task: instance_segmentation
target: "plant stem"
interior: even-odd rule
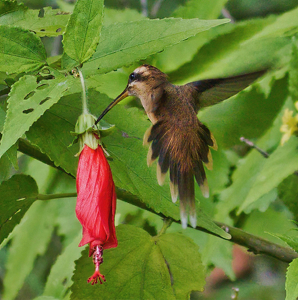
[[[293,250],[289,247],[285,247],[256,236],[246,232],[238,228],[227,225],[219,222],[215,222],[218,226],[225,229],[232,237],[230,241],[242,246],[248,248],[248,251],[253,253],[257,255],[258,254],[264,254],[278,259],[285,262],[290,262],[294,259],[298,257],[298,253]]]
[[[245,143],[250,147],[255,149],[260,153],[266,158],[270,157],[269,156],[269,154],[257,146],[251,141],[247,139],[244,137],[240,137],[240,141],[241,141]]]
[[[284,247],[259,237],[246,232],[238,228],[214,221],[214,223],[223,229],[231,235],[231,239],[226,241],[229,241],[238,244],[247,248],[249,252],[256,254],[264,254],[285,262],[290,262],[294,259],[298,257],[298,253],[288,247]],[[146,207],[148,206],[135,196],[123,190],[118,188],[116,190],[117,198],[121,200],[134,205],[158,215],[166,219],[171,219],[173,222],[180,223],[180,220],[175,220],[167,217],[161,213],[156,213],[153,209]],[[223,239],[222,237],[201,227],[197,226],[195,229],[218,237]]]
[[[238,228],[218,222],[213,222],[230,234],[231,238],[229,241],[245,247],[251,252],[255,254],[264,254],[285,262],[289,262],[298,257],[298,253],[288,247],[284,247],[266,240],[257,236],[248,233]],[[180,223],[180,220],[176,220],[168,217],[161,213],[156,212],[150,208],[136,196],[120,188],[116,187],[117,198],[123,201],[158,215],[164,219],[166,219],[172,222]],[[44,154],[40,152],[38,148],[34,147],[24,140],[19,140],[19,150],[24,153],[62,171],[71,176],[75,177],[67,173],[61,168],[54,165],[54,163]],[[68,194],[46,195],[38,195],[45,200],[60,198],[62,198],[61,195],[65,195],[65,197],[75,197],[77,193],[70,193]],[[201,227],[198,226],[194,229],[222,238],[222,237]]]
[[[60,194],[46,194],[48,195],[38,194],[38,195],[36,199],[39,200],[49,200],[63,198],[77,197],[77,193],[62,193]]]
[[[159,232],[157,236],[160,236],[166,232],[166,231],[171,225],[173,221],[173,219],[171,218],[165,218],[164,221],[163,226]]]
[[[82,108],[83,114],[89,114],[89,109],[88,111],[87,103],[86,90],[85,81],[82,73],[80,69],[78,67],[78,72],[80,76],[80,78],[82,89]]]

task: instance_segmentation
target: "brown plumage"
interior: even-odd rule
[[[212,169],[212,159],[210,148],[217,149],[215,140],[209,129],[198,120],[197,113],[200,108],[217,103],[239,92],[264,73],[263,71],[226,78],[197,81],[181,86],[174,85],[169,82],[166,75],[158,69],[149,65],[143,65],[130,74],[128,84],[124,91],[111,103],[98,119],[97,122],[116,104],[129,95],[133,95],[139,98],[147,114],[153,125],[147,130],[144,136],[144,145],[150,145],[147,158],[147,162],[150,166],[154,160],[158,159],[157,166],[157,175],[158,183],[162,185],[168,170],[170,177],[170,189],[173,202],[179,197],[182,227],[187,227],[187,216],[189,212],[191,225],[196,228],[196,215],[194,185],[195,179],[199,186],[204,196],[209,198],[209,190],[203,163],[208,169]]]

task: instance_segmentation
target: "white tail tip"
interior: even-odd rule
[[[182,212],[182,210],[180,214],[181,220],[181,224],[183,229],[186,229],[187,227],[188,219],[187,221],[187,216],[186,212]]]
[[[196,228],[197,222],[196,215],[194,216],[190,216],[190,222],[192,227],[195,228]]]

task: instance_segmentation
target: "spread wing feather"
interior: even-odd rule
[[[197,81],[187,84],[193,86],[196,90],[198,94],[196,101],[197,110],[198,109],[219,103],[220,102],[231,97],[247,87],[258,78],[263,75],[267,71],[260,71],[256,72],[226,78],[210,79]]]

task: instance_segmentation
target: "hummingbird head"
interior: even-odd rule
[[[150,65],[142,65],[133,71],[129,76],[128,84],[126,88],[128,92],[128,95],[132,95],[137,97],[141,99],[146,98],[153,92],[157,89],[162,87],[165,82],[167,82],[167,75],[162,72],[157,68]]]
[[[128,83],[126,87],[122,93],[113,101],[110,104],[103,112],[99,117],[95,123],[96,125],[109,110],[122,100],[129,96],[134,96],[138,97],[141,101],[144,108],[145,108],[146,112],[150,111],[155,99],[159,99],[159,98],[162,93],[164,86],[167,82],[167,75],[162,72],[157,68],[150,65],[144,64],[133,71],[129,76]]]

